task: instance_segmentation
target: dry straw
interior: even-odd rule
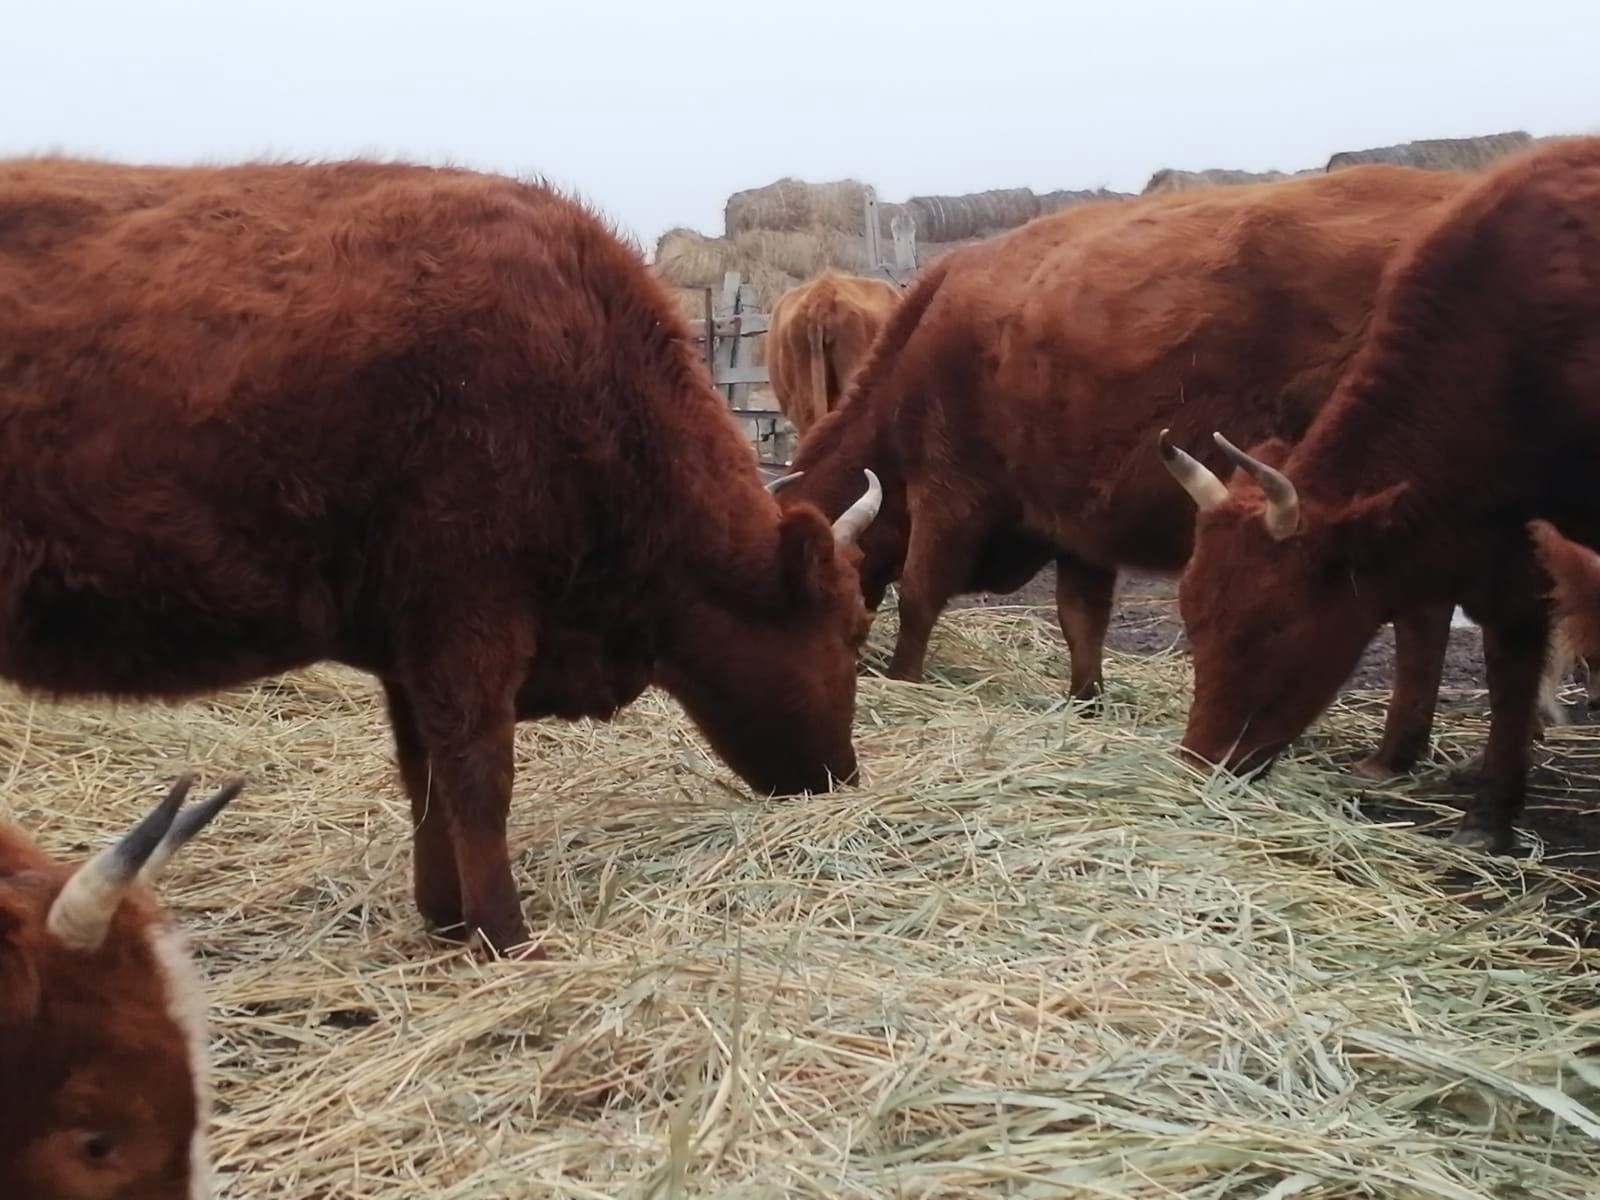
[[[511,837],[531,920],[547,933],[545,963],[486,963],[426,939],[409,900],[408,831],[376,692],[362,676],[325,668],[182,707],[42,706],[6,692],[0,710],[8,808],[56,851],[80,853],[121,829],[180,769],[249,774],[250,789],[170,874],[164,895],[192,932],[211,994],[220,1095],[215,1143],[229,1196],[262,1200],[477,1200],[490,1197],[880,1197],[1399,1198],[1564,1200],[1600,1191],[1593,960],[1566,932],[1583,911],[1548,864],[1485,860],[1349,812],[1350,785],[1323,757],[1371,742],[1378,710],[1368,702],[1335,712],[1275,776],[1259,785],[1199,779],[1170,756],[1188,690],[1183,659],[1113,657],[1110,712],[1085,720],[1060,700],[1063,659],[1055,634],[1031,616],[996,610],[953,613],[939,628],[928,685],[864,681],[857,727],[867,786],[822,797],[759,803],[716,766],[674,706],[651,694],[612,725],[524,726]],[[1452,750],[1481,731],[1456,720],[1445,728]],[[893,631],[887,614],[873,634],[878,663]],[[1451,874],[1470,881],[1472,904],[1449,893]]]

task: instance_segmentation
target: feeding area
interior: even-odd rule
[[[1088,719],[1063,699],[1064,653],[1054,629],[1018,609],[952,611],[938,626],[925,685],[862,679],[856,723],[864,786],[800,800],[757,801],[711,756],[675,704],[652,691],[614,722],[521,726],[511,832],[514,865],[545,960],[501,963],[428,938],[410,900],[409,822],[376,686],[356,673],[323,667],[180,706],[52,705],[0,691],[6,808],[56,854],[80,854],[116,835],[182,770],[249,776],[247,791],[166,875],[162,897],[189,931],[208,990],[217,1109],[212,1138],[224,1195],[262,1200],[525,1197],[805,1197],[1568,1198],[1600,1192],[1600,1032],[1587,885],[1541,852],[1500,860],[1457,850],[1409,823],[1356,812],[1357,793],[1414,793],[1417,781],[1362,785],[1334,765],[1376,741],[1385,696],[1350,695],[1265,780],[1208,779],[1173,758],[1188,699],[1188,662],[1178,653],[1110,656],[1107,712]],[[1579,777],[1600,762],[1600,735],[1578,725],[1551,735],[1555,763]],[[1481,701],[1442,717],[1441,746],[1457,761],[1482,747]],[[876,621],[868,661],[880,666],[894,637],[892,610]]]

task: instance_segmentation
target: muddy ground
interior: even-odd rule
[[[1546,844],[1547,862],[1576,871],[1600,887],[1600,737],[1571,737],[1559,732],[1550,743],[1536,746],[1527,812],[1521,824],[1537,832]],[[1175,580],[1125,574],[1121,579],[1107,646],[1121,653],[1154,653],[1187,646],[1177,609]],[[1441,691],[1441,710],[1484,715],[1487,711],[1480,632],[1474,627],[1452,630]],[[1055,627],[1053,568],[1048,568],[1023,589],[1005,596],[977,595],[959,598],[952,606],[1021,605],[1036,608],[1041,618]],[[1385,627],[1370,647],[1345,690],[1386,692],[1392,681],[1394,650],[1392,630]],[[1430,821],[1429,833],[1447,835],[1454,821],[1439,822],[1434,811],[1407,803],[1390,788],[1381,797],[1361,790],[1361,781],[1352,775],[1352,789],[1361,792],[1360,806],[1376,818]],[[1443,770],[1421,772],[1405,791],[1420,799],[1459,806],[1467,794]],[[1572,721],[1591,729],[1600,719],[1587,713],[1580,690],[1567,689]]]

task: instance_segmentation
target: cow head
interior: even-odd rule
[[[1552,619],[1558,623],[1574,654],[1588,659],[1600,655],[1600,555],[1590,548],[1565,538],[1546,520],[1534,520],[1527,525],[1533,539],[1536,558],[1553,583],[1549,597],[1553,602]]]
[[[1375,585],[1370,547],[1382,538],[1398,488],[1360,499],[1337,511],[1302,502],[1292,482],[1264,458],[1284,459],[1287,448],[1278,443],[1253,458],[1216,433],[1216,444],[1237,468],[1230,486],[1170,441],[1164,429],[1158,443],[1164,464],[1199,506],[1194,548],[1179,584],[1179,605],[1191,648],[1195,679],[1194,696],[1182,745],[1189,756],[1240,771],[1268,765],[1333,699],[1385,617]]]
[[[720,757],[758,793],[782,795],[823,791],[857,776],[852,736],[858,655],[869,628],[856,569],[861,554],[856,542],[871,525],[884,496],[876,474],[865,471],[866,489],[831,523],[812,505],[776,513],[775,588],[765,599],[696,608],[672,652],[661,657],[657,678],[679,701]]]
[[[0,828],[0,1175],[7,1200],[199,1200],[212,1194],[205,1128],[209,1118],[204,1008],[182,936],[161,914],[147,888],[178,849],[206,825],[244,786],[235,780],[205,802],[179,813],[191,781],[186,777],[134,828],[75,872],[55,862],[18,834]]]
[[[909,537],[909,520],[905,485],[896,472],[870,472],[877,481],[878,503],[874,518],[852,538],[855,552],[852,558],[862,600],[872,612],[881,605],[889,585],[897,579],[903,566]],[[780,507],[790,512],[804,505],[814,506],[825,513],[844,513],[860,496],[860,476],[854,469],[833,469],[829,463],[812,471],[802,466],[772,481],[767,488],[778,495]]]

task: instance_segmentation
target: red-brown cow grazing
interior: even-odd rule
[[[581,206],[541,186],[459,170],[372,163],[144,169],[56,158],[0,163],[0,675],[45,692],[181,698],[329,659],[380,677],[415,823],[415,896],[431,924],[479,931],[499,951],[527,940],[505,841],[516,720],[543,715],[608,717],[654,682],[676,697],[719,755],[757,791],[787,795],[852,779],[855,657],[867,625],[849,544],[876,509],[876,485],[833,529],[814,507],[784,514],[763,487],[754,457],[687,340],[685,325],[638,255]]]
[[[1528,752],[1549,616],[1542,579],[1524,523],[1543,514],[1586,543],[1600,540],[1600,499],[1589,484],[1590,466],[1600,455],[1600,138],[1549,143],[1494,170],[1446,209],[1435,226],[1399,256],[1384,281],[1370,331],[1336,393],[1279,471],[1256,468],[1259,485],[1224,495],[1208,485],[1195,491],[1201,502],[1195,552],[1181,581],[1180,602],[1195,656],[1195,695],[1182,745],[1193,755],[1236,768],[1268,763],[1324,709],[1381,620],[1410,606],[1455,598],[1483,630],[1492,723],[1476,792],[1452,840],[1492,850],[1509,849],[1524,797]]]
[[[831,271],[783,293],[772,307],[765,347],[766,361],[773,391],[784,416],[802,437],[821,417],[837,408],[850,378],[865,359],[872,343],[900,301],[900,289],[884,280],[852,276]]]
[[[168,861],[240,791],[243,781],[233,780],[208,800],[179,812],[192,781],[185,776],[163,802],[115,844],[75,870],[50,858],[17,828],[0,825],[0,1184],[5,1200],[199,1200],[212,1194],[206,1136],[209,1114],[205,1009],[181,931],[167,919],[148,890]]]
[[[1380,272],[1403,237],[1421,228],[1469,182],[1465,175],[1374,165],[1273,183],[1175,193],[1064,211],[942,258],[912,285],[838,411],[804,438],[779,500],[841,511],[851,498],[849,481],[871,466],[884,481],[884,509],[863,540],[862,582],[871,607],[898,576],[901,628],[889,674],[900,679],[920,678],[931,627],[949,598],[960,591],[1013,591],[1054,558],[1060,624],[1071,652],[1071,695],[1090,700],[1101,691],[1103,643],[1119,568],[1176,575],[1188,557],[1194,526],[1192,507],[1151,452],[1161,426],[1198,431],[1226,422],[1254,440],[1299,434],[1330,393],[1369,318]],[[1383,745],[1363,769],[1379,775],[1407,769],[1427,748],[1452,608],[1446,604],[1398,619],[1401,669]]]

